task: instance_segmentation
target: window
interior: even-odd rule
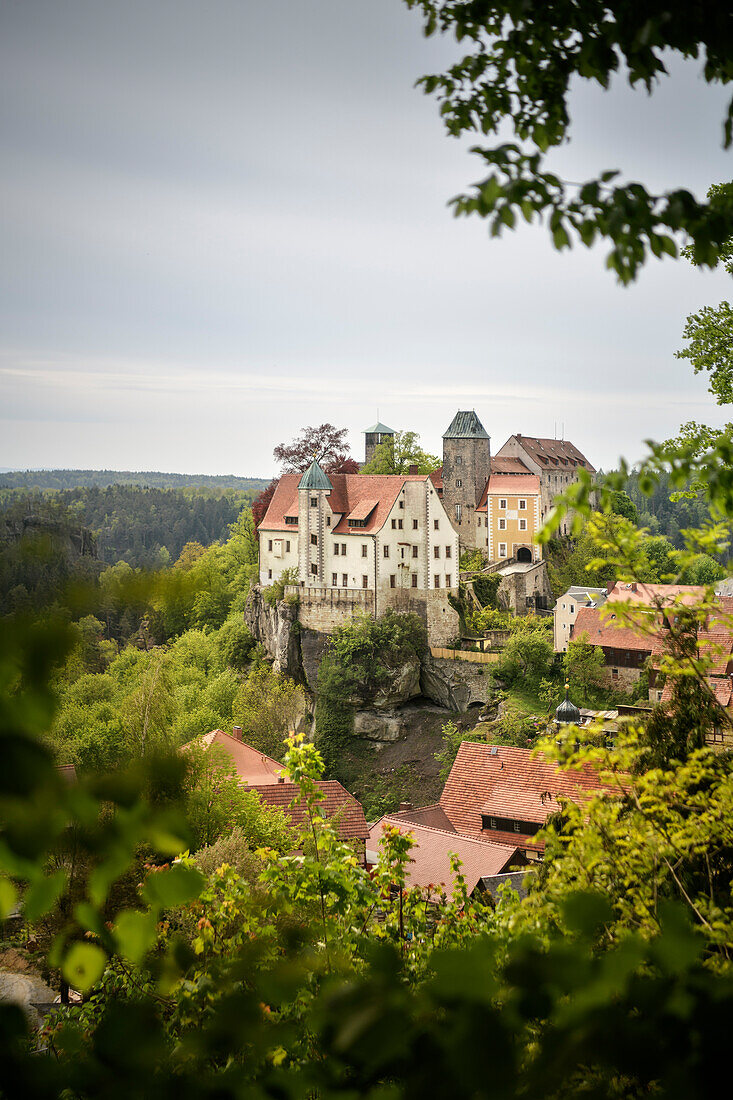
[[[311,564],[310,570],[311,574],[317,576],[318,574],[318,568],[316,564]]]
[[[505,499],[500,499],[499,502],[499,508],[502,509],[506,510],[507,506],[507,500]]]
[[[435,573],[434,578],[434,585],[435,589],[440,588],[440,575]]]
[[[326,518],[326,524],[329,528],[331,525],[331,518],[332,517],[328,516]]]
[[[316,497],[311,497],[310,499],[311,507],[317,507],[318,503],[318,498]]]
[[[435,547],[434,545],[434,558],[439,560],[440,556],[440,547],[436,545]]]
[[[367,590],[368,586],[368,575],[362,575],[362,588]]]
[[[339,543],[334,543],[333,551],[335,556],[338,556],[340,552],[340,547]]]
[[[445,586],[448,588],[452,587],[451,586],[451,574],[447,574],[445,580]]]
[[[570,607],[570,613],[574,613],[574,605],[571,604]],[[563,604],[563,609],[565,608],[565,604]]]
[[[418,578],[417,574],[412,574],[411,577],[411,584],[412,588],[417,588],[418,584]]]
[[[335,587],[337,586],[337,573],[333,572],[335,573],[332,573],[332,586]]]
[[[398,527],[401,531],[403,528],[403,521],[404,520],[400,519],[398,521]]]
[[[286,553],[289,553],[291,549],[291,544],[289,540],[286,540],[286,544],[285,549],[286,547]]]
[[[395,588],[396,586],[396,575],[390,575],[390,588]]]
[[[504,518],[499,518],[498,522],[498,526],[499,530],[506,530],[506,519]]]
[[[412,546],[412,558],[414,559],[418,558],[419,554],[419,549],[417,545]]]
[[[342,586],[344,587],[348,587],[348,576],[346,573],[342,574]]]
[[[497,829],[497,823],[496,819],[492,817],[491,819],[490,817],[490,823],[489,827],[493,829]]]
[[[362,558],[366,558],[368,554],[368,545],[366,544],[362,544],[361,547],[361,554]]]
[[[519,499],[518,504],[519,510],[526,510],[526,503],[527,505],[526,499]]]
[[[346,556],[347,548],[347,544],[341,544],[341,554],[342,556]]]
[[[612,668],[611,673],[612,671],[612,679],[614,682],[618,681],[619,677],[619,672],[618,668]]]
[[[435,519],[434,522],[434,530],[439,530],[439,520]]]
[[[318,543],[318,538],[316,534],[311,534],[310,539],[311,545],[317,545]]]
[[[462,486],[462,480],[460,479],[456,479],[456,486],[457,488],[461,488]]]
[[[397,525],[397,521],[394,517],[391,521],[391,525],[392,529],[396,529]]]
[[[289,525],[298,525],[298,516],[285,516],[285,523]]]
[[[413,519],[412,524],[412,529],[417,531],[418,527],[418,521],[417,519]]]
[[[399,507],[400,509],[404,509],[404,502],[405,501],[401,500],[399,502]]]
[[[461,521],[462,508],[461,504],[455,504],[455,519],[457,524],[460,525]]]
[[[384,544],[383,549],[383,558],[388,559],[390,555],[389,554],[389,546]]]
[[[527,530],[527,522],[526,518],[520,518],[519,523],[519,528],[522,532]]]
[[[461,465],[462,463],[462,458],[459,454],[455,459],[456,465]]]
[[[498,550],[499,554],[499,558],[506,558],[507,555],[506,550],[506,543],[499,543]]]
[[[268,540],[268,551],[272,551],[273,547],[273,543],[272,540]]]
[[[268,579],[272,579],[272,569],[269,569],[268,572]]]
[[[513,824],[513,828],[514,832],[520,832],[520,822],[515,821]]]

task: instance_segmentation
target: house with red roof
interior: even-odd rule
[[[652,702],[667,702],[671,697],[671,686],[657,683],[657,665],[668,647],[669,628],[678,608],[692,607],[705,597],[705,587],[697,586],[617,582],[609,591],[604,606],[579,608],[571,629],[570,641],[584,640],[602,650],[608,684],[628,690],[634,687],[645,668],[649,668],[649,697]],[[733,597],[718,596],[715,600],[721,612],[709,616],[707,622],[697,630],[697,652],[707,660],[706,679],[714,696],[723,709],[733,711],[731,702],[733,670]],[[617,611],[620,604],[638,604],[641,619],[630,626]],[[715,737],[722,743],[728,737],[720,730]]]
[[[442,645],[457,634],[459,619],[448,598],[458,590],[459,541],[429,475],[390,475],[326,474],[315,458],[305,474],[287,474],[281,477],[258,531],[260,550],[260,582],[265,586],[280,578],[287,569],[300,603],[299,619],[304,626],[329,633],[358,609],[378,619],[388,608],[418,613],[425,623],[431,644]]]
[[[191,744],[197,744],[207,749],[216,748],[226,753],[233,763],[241,785],[256,792],[262,802],[271,807],[282,810],[290,820],[293,827],[300,830],[307,824],[305,810],[302,804],[293,804],[298,794],[297,785],[284,775],[283,765],[243,741],[241,727],[234,726],[231,733],[217,729],[183,746],[185,752]],[[335,826],[341,840],[353,842],[362,856],[369,831],[361,804],[337,780],[321,780],[316,784],[324,796],[320,803],[321,811]]]
[[[451,868],[451,856],[456,855],[461,861],[461,874],[465,877],[467,891],[470,896],[482,879],[526,868],[528,862],[523,852],[513,843],[496,843],[483,838],[460,835],[453,830],[442,829],[408,820],[406,814],[385,815],[372,825],[367,843],[367,865],[375,865],[379,856],[379,847],[385,828],[390,826],[410,836],[413,842],[406,870],[406,885],[430,889],[434,895],[442,887],[449,898],[453,894],[454,878]]]

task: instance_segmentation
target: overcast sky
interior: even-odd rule
[[[453,55],[451,43],[423,39],[419,18],[396,0],[125,0],[0,0],[0,465],[166,470],[268,476],[273,472],[272,448],[307,424],[329,421],[348,428],[357,455],[363,447],[362,431],[378,417],[391,426],[420,431],[425,448],[439,453],[441,435],[458,408],[476,408],[497,449],[512,432],[551,436],[563,429],[597,467],[642,455],[642,438],[665,438],[690,417],[720,424],[724,418],[686,362],[674,359],[687,313],[731,295],[725,274],[696,272],[685,261],[650,264],[632,288],[619,288],[603,263],[606,248],[554,253],[541,229],[525,227],[494,241],[480,219],[454,219],[445,203],[482,174],[479,161],[443,132],[436,103],[412,86],[420,74],[437,70]],[[683,185],[702,196],[710,184],[731,178],[731,157],[720,149],[725,91],[706,87],[692,64],[680,67],[652,99],[617,86],[607,96],[581,85],[573,98],[574,137],[555,162],[567,178],[578,179],[603,168],[616,168],[656,189]]]

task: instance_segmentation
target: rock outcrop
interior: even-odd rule
[[[264,598],[262,589],[258,586],[253,586],[247,599],[244,614],[245,623],[256,641],[262,644],[273,661],[273,667],[299,681],[305,679],[301,656],[299,628],[295,626],[297,622],[297,606],[290,606],[284,600],[272,605]]]

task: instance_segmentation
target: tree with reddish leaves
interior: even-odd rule
[[[352,474],[359,473],[359,465],[350,455],[344,454],[339,454],[323,468],[328,475],[341,474]]]
[[[252,504],[252,512],[255,530],[259,527],[267,511],[270,502],[279,483],[279,479],[275,478],[270,483],[259,495]]]
[[[346,440],[347,428],[339,429],[328,422],[317,427],[307,427],[302,429],[298,437],[289,444],[282,443],[275,448],[273,453],[277,462],[281,463],[283,473],[305,472],[315,457],[328,473],[357,472],[358,468],[351,458]],[[353,463],[354,469],[343,469],[345,463]]]

